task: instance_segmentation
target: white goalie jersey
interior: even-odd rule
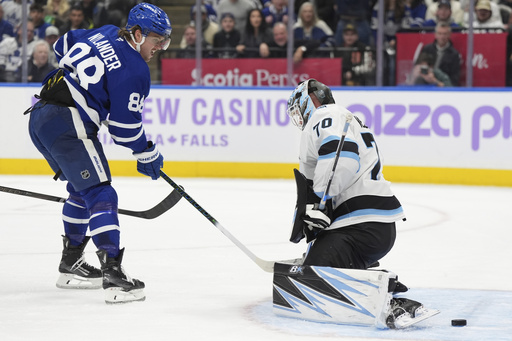
[[[332,199],[334,213],[331,226],[326,229],[333,229],[364,222],[382,222],[389,223],[404,219],[405,216],[401,205],[390,189],[390,183],[383,178],[382,171],[382,164],[378,148],[372,133],[355,115],[350,124],[327,197]],[[336,104],[329,104],[318,107],[309,118],[301,136],[300,161],[300,171],[308,179],[313,181],[313,188],[317,197],[322,198],[336,157],[336,152],[346,120],[348,110]]]

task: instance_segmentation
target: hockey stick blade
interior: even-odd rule
[[[174,190],[158,204],[152,208],[145,211],[134,211],[123,209],[118,209],[118,213],[124,215],[136,217],[146,219],[153,219],[161,215],[177,204],[182,197],[178,191]],[[2,192],[24,196],[45,200],[50,201],[64,203],[67,199],[60,197],[18,189],[2,186],[0,186],[0,191]]]
[[[275,261],[267,261],[262,259],[258,257],[236,238],[227,230],[212,216],[197,203],[191,196],[186,193],[182,187],[177,184],[168,176],[160,169],[160,174],[163,179],[167,182],[184,198],[205,217],[219,230],[250,258],[263,270],[267,272],[273,273]]]

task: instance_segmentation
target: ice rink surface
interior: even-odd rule
[[[272,310],[272,274],[263,271],[190,204],[185,199],[160,217],[150,220],[121,216],[121,243],[126,249],[123,265],[130,275],[146,282],[147,301],[113,306],[104,304],[102,290],[78,291],[57,289],[55,284],[62,245],[61,204],[0,192],[0,269],[2,286],[0,292],[0,340],[74,341],[89,340],[309,340],[512,340],[512,188],[406,184],[394,183],[392,188],[405,209],[408,221],[398,223],[395,247],[381,262],[381,267],[395,272],[411,290],[405,296],[422,302],[428,307],[440,309],[442,313],[405,330],[379,330],[372,327],[359,327],[316,323],[273,316]],[[295,183],[291,180],[253,180],[177,178],[176,182],[223,226],[259,257],[268,260],[280,260],[298,257],[305,251],[306,243],[293,244],[288,241],[295,200]],[[119,195],[120,208],[139,211],[153,207],[173,189],[163,180],[152,181],[148,178],[118,178],[112,182]],[[51,176],[5,176],[0,176],[0,185],[65,197],[65,184],[51,181]],[[87,262],[98,266],[94,244],[87,246]],[[468,319],[467,327],[451,327],[450,321],[456,318]]]

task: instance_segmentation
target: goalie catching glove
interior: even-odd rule
[[[150,177],[154,180],[157,180],[160,176],[160,169],[163,168],[163,156],[161,155],[152,141],[148,141],[148,146],[143,152],[137,153],[134,152],[133,154],[137,159],[137,171],[140,173]]]

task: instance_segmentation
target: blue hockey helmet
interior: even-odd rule
[[[165,38],[161,45],[162,49],[167,49],[171,41],[170,37],[172,29],[170,20],[166,13],[161,9],[153,4],[145,3],[141,3],[136,5],[130,10],[126,26],[128,30],[138,25],[141,29],[143,36],[147,36],[151,32],[155,33]]]
[[[330,88],[315,79],[308,79],[308,80],[301,82],[294,90],[288,100],[287,107],[288,105],[287,113],[290,117],[292,121],[299,129],[303,130],[310,116],[316,108],[309,94],[314,93],[321,105],[335,103]]]

